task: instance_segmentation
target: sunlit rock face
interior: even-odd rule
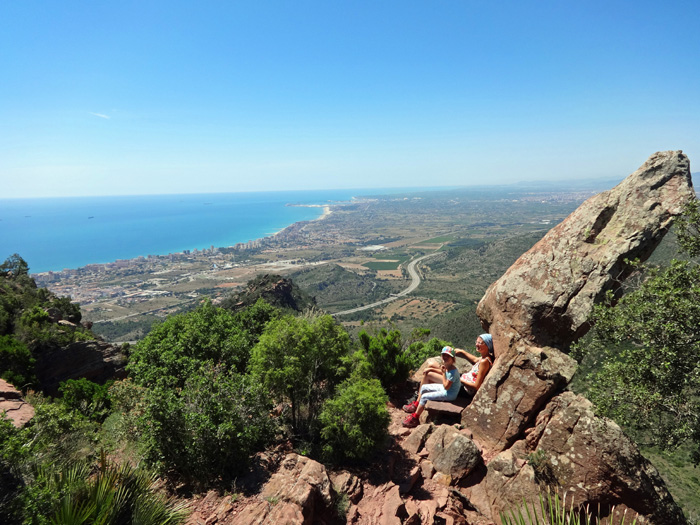
[[[476,309],[483,325],[493,336],[497,360],[471,404],[462,412],[462,424],[471,430],[487,461],[486,473],[466,484],[465,491],[483,513],[494,520],[500,511],[537,494],[539,481],[527,459],[535,452],[555,479],[554,483],[575,499],[576,504],[605,507],[616,505],[619,512],[627,509],[647,523],[684,523],[682,516],[655,469],[613,422],[595,416],[589,402],[573,393],[561,393],[576,371],[576,363],[567,354],[569,345],[588,331],[587,320],[595,304],[610,290],[616,290],[632,270],[627,260],[645,260],[655,249],[688,199],[694,198],[689,161],[681,151],[656,152],[641,167],[613,189],[590,198],[520,258],[487,291]]]
[[[501,278],[491,285],[478,305],[477,314],[493,336],[497,354],[503,353],[517,342],[525,342],[533,346],[565,348],[587,331],[586,323],[593,306],[608,290],[614,289],[629,275],[630,267],[624,260],[646,259],[660,242],[685,202],[694,195],[688,158],[680,151],[655,152],[641,167],[613,189],[590,198],[514,263]]]

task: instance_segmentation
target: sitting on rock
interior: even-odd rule
[[[450,401],[455,400],[459,391],[459,387],[448,381],[454,373],[452,371],[448,379],[445,364],[440,367],[431,364],[426,369],[419,388],[419,395],[417,400],[404,406],[403,410],[411,414],[404,422],[405,426],[417,426],[418,418],[422,412],[427,401],[432,399],[438,401]],[[451,356],[453,366],[457,355],[464,357],[473,365],[469,372],[462,374],[457,384],[463,385],[468,394],[474,395],[482,384],[494,361],[494,350],[492,336],[488,334],[483,334],[476,338],[475,346],[481,357],[474,356],[462,349],[454,349],[448,346],[444,347],[442,351],[443,362],[446,355]],[[422,392],[431,392],[430,396],[422,396]],[[427,389],[423,387],[431,387]]]
[[[456,350],[448,346],[444,346],[441,353],[443,364],[439,367],[432,365],[427,369],[419,389],[419,394],[417,400],[403,407],[405,411],[410,412],[409,416],[403,421],[403,425],[407,427],[416,427],[419,423],[419,417],[423,410],[428,400],[445,401],[451,401],[457,398],[460,389],[459,374],[459,370],[456,366]],[[441,379],[440,383],[433,382],[436,375]]]
[[[483,334],[476,338],[476,348],[480,355],[480,357],[475,356],[461,349],[455,349],[456,354],[466,358],[473,366],[469,372],[461,375],[460,382],[469,394],[474,395],[483,383],[486,375],[492,367],[494,359],[494,353],[493,340],[491,334]]]

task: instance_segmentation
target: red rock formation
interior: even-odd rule
[[[587,400],[571,393],[558,394],[570,380],[577,364],[562,351],[588,330],[587,319],[594,305],[608,290],[614,290],[631,270],[625,259],[646,258],[658,244],[685,202],[694,196],[688,158],[678,150],[653,154],[642,167],[613,189],[589,199],[524,255],[487,290],[476,311],[494,339],[498,360],[471,405],[462,413],[462,423],[471,429],[487,460],[486,472],[465,481],[464,490],[484,515],[495,519],[502,510],[535,498],[540,484],[526,458],[535,451],[556,486],[563,488],[580,505],[616,505],[619,510],[629,509],[654,524],[684,524],[683,517],[655,469],[612,421],[595,417]]]
[[[0,378],[0,417],[8,417],[16,428],[21,427],[34,417],[34,408],[22,398],[21,392],[5,381]]]
[[[688,158],[680,151],[655,152],[641,167],[613,189],[590,198],[514,263],[501,278],[491,285],[477,307],[477,314],[493,336],[497,357],[516,343],[524,342],[534,346],[564,348],[585,333],[587,320],[594,304],[608,289],[615,289],[631,270],[625,259],[646,259],[658,245],[686,201],[694,195]]]

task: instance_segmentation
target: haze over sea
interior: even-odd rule
[[[75,268],[94,263],[103,263],[149,255],[160,255],[204,248],[229,246],[271,235],[296,222],[318,218],[322,213],[322,208],[290,206],[286,204],[313,204],[320,205],[349,200],[353,197],[400,192],[400,189],[334,190],[166,195],[21,199],[0,199],[0,261],[17,252],[28,264],[32,273]]]

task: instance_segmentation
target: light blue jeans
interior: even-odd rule
[[[430,383],[432,384],[426,384],[421,387],[419,392],[420,396],[420,400],[419,404],[423,407],[426,404],[428,400],[439,401],[451,401],[457,398],[458,391],[451,395],[449,395],[442,384]]]

